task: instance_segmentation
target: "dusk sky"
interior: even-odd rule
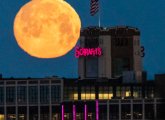
[[[141,43],[145,48],[145,53],[146,55],[143,60],[143,64],[144,70],[148,72],[148,79],[153,79],[155,74],[161,73],[165,73],[165,20],[165,0],[100,0],[100,6],[101,26],[105,27],[110,26],[115,26],[124,25],[129,26],[136,27],[140,30],[141,34]],[[77,58],[74,57],[74,50],[73,50],[63,57],[51,59],[40,59],[32,57],[19,48],[15,40],[13,33],[13,23],[15,16],[20,8],[30,0],[0,0],[0,73],[5,77],[19,77],[23,78],[28,77],[39,77],[54,76],[52,75],[63,77],[77,77],[78,73]],[[75,9],[79,15],[82,23],[82,27],[93,26],[98,25],[98,14],[91,18],[89,10],[90,8],[90,0],[67,0]]]

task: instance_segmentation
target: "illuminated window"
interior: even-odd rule
[[[154,98],[154,88],[150,86],[147,86],[145,89],[145,98]]]
[[[111,99],[113,96],[113,92],[112,87],[99,87],[99,99]]]
[[[104,95],[103,93],[103,99],[108,99],[109,98],[109,94],[105,93]]]
[[[74,87],[74,97],[73,95],[74,99],[74,100],[78,100],[78,88],[76,87]]]
[[[95,93],[82,93],[81,95],[81,99],[84,100],[93,100],[97,97],[95,97]]]
[[[74,93],[74,100],[78,100],[78,94],[76,93]]]
[[[142,96],[142,92],[140,91],[142,91],[141,88],[142,87],[133,87],[133,97],[136,98],[141,98]]]
[[[92,100],[96,98],[95,93],[95,88],[93,87],[82,87],[81,90],[81,99],[84,100]]]
[[[83,94],[81,94],[81,99],[84,100],[86,99],[86,94],[81,93]]]
[[[131,92],[130,87],[122,87],[122,98],[126,98],[131,96]]]
[[[86,93],[85,95],[87,96],[85,96],[87,100],[90,99],[90,93]]]
[[[67,100],[78,100],[78,91],[77,87],[65,87],[64,90],[64,99]]]
[[[0,114],[0,120],[5,120],[5,116],[2,114]]]
[[[95,99],[95,93],[91,94],[89,95],[91,95],[90,98],[91,99]]]

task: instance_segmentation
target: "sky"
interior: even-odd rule
[[[158,74],[165,73],[165,53],[164,49],[165,43],[165,13],[164,15],[165,7],[165,0],[100,0],[100,16],[101,26],[106,27],[118,26],[123,25],[129,26],[136,27],[140,30],[141,34],[140,39],[142,44],[145,48],[145,56],[143,59],[143,66],[144,70],[148,72],[148,79],[154,79],[154,74]],[[74,56],[74,49],[64,56],[59,58],[47,59],[41,59],[32,57],[19,48],[15,40],[13,33],[13,23],[15,16],[21,7],[26,4],[30,0],[0,0],[0,72],[5,78],[8,77],[22,78],[31,77],[33,78],[40,77],[38,78],[51,76],[68,77],[70,78],[78,76],[78,65],[77,67],[78,60]],[[90,0],[65,0],[70,3],[80,16],[81,20],[82,27],[93,26],[98,26],[98,13],[94,17],[90,16]]]

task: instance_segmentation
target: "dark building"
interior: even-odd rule
[[[61,111],[60,106],[63,99],[63,80],[59,78],[56,78],[53,77],[49,78],[32,79],[30,78],[18,79],[11,78],[7,79],[3,79],[3,77],[0,82],[0,120],[61,120]]]
[[[159,113],[163,110],[161,109],[157,109],[157,106],[162,105],[165,101],[161,101],[164,99],[156,98],[155,95],[155,86],[154,81],[150,81],[145,83],[146,84],[138,83],[122,83],[120,79],[104,79],[98,81],[98,79],[73,80],[69,80],[68,79],[64,80],[64,98],[63,105],[67,108],[66,112],[64,108],[64,110],[66,114],[66,116],[65,120],[69,120],[73,117],[73,113],[72,109],[73,105],[76,105],[78,112],[79,110],[77,120],[85,120],[84,112],[85,106],[90,109],[87,114],[86,117],[87,115],[88,120],[92,120],[96,119],[97,114],[99,114],[99,120],[134,120],[136,119],[141,120],[145,120],[147,119],[152,120],[158,118],[157,115]],[[97,99],[99,103],[99,113],[96,112],[96,103]],[[81,107],[78,106],[81,105]],[[70,111],[68,111],[69,108]]]
[[[165,98],[165,74],[156,74],[155,77],[156,86],[157,90],[156,93],[157,91],[157,97]]]

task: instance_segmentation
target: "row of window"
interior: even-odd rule
[[[163,104],[144,104],[144,107],[143,104],[132,104],[132,107],[129,103],[127,104],[120,104],[122,105],[114,104],[110,104],[109,106],[105,105],[99,105],[99,120],[107,120],[107,117],[111,118],[109,119],[112,120],[116,120],[121,118],[123,120],[131,120],[131,118],[138,120],[146,119],[151,120],[155,119],[164,120],[165,118],[164,113],[164,109],[165,105]],[[37,120],[39,116],[38,111],[39,113],[38,109],[39,107],[35,106],[31,106],[29,107],[18,107],[16,110],[16,107],[6,107],[6,114],[7,120],[15,120],[17,116],[18,117],[18,120],[26,120],[27,116],[29,119],[30,120]],[[52,116],[52,120],[59,120],[61,119],[60,108],[61,106],[56,107],[54,106],[51,107],[51,114],[50,111],[49,106],[40,106],[40,116],[40,120],[49,120],[50,115]],[[95,119],[96,116],[95,109],[89,109],[92,108],[96,108],[92,104],[86,105],[86,111],[87,109],[86,115],[85,112],[85,105],[82,104],[82,109],[79,108],[79,106],[74,106],[77,108],[75,113],[76,115],[76,120],[84,120],[84,117],[87,116],[85,117],[89,120],[95,120],[96,118]],[[73,118],[72,104],[71,106],[69,103],[69,106],[64,106],[64,116],[65,120],[72,120]],[[4,120],[5,118],[5,112],[4,107],[0,107],[0,120]],[[28,116],[27,114],[27,109],[29,112]],[[107,112],[109,112],[109,117],[107,114]],[[69,111],[67,110],[68,108],[69,110]]]
[[[17,96],[16,94],[16,87],[12,86],[10,86],[6,87],[6,98],[4,98],[4,91],[4,87],[0,87],[0,104],[2,104],[4,103],[4,99],[6,100],[6,103],[15,103],[16,99],[18,103],[26,103],[28,97],[29,103],[38,103],[38,97],[40,98],[40,102],[41,104],[43,103],[48,104],[50,100],[50,95],[51,97],[51,102],[54,103],[60,102],[61,94],[61,89],[59,85],[52,85],[51,88],[51,93],[49,92],[50,90],[49,86],[40,86],[40,89],[38,89],[38,86],[29,86],[27,91],[27,87],[25,86],[18,86],[17,88]],[[131,87],[116,87],[116,90],[114,91],[112,86],[110,87],[99,87],[98,92],[98,98],[101,99],[110,99],[113,97],[115,92],[115,97],[126,98],[132,97],[132,94],[134,98],[142,98],[142,88],[140,87],[133,87],[133,93],[131,93]],[[80,95],[82,100],[89,100],[96,99],[95,88],[96,87],[81,87],[81,95]],[[65,87],[64,90],[64,100],[78,100],[78,88],[76,87]],[[148,98],[153,98],[154,96],[154,89],[151,87],[150,87],[145,90],[145,97]]]
[[[131,93],[131,87],[120,87],[118,86],[114,92],[113,87],[99,87],[98,92],[98,98],[101,99],[112,99],[113,96],[114,98],[114,94],[115,92],[115,97],[124,99],[125,98],[129,98],[133,96],[135,98],[142,98],[142,88],[137,86],[135,87],[133,87],[133,91]],[[81,87],[81,100],[92,100],[96,99],[95,87]],[[78,88],[76,87],[65,87],[64,92],[64,100],[78,100]],[[154,96],[154,89],[151,87],[147,88],[146,88],[145,92],[144,95],[145,93],[145,98],[153,98]]]
[[[6,107],[6,116],[5,113],[4,107],[0,107],[0,120],[5,120],[5,116],[7,120],[16,120],[16,117],[19,120],[27,120],[27,116],[29,119],[30,120],[37,120],[39,119],[38,116],[39,118],[38,109],[40,107],[34,106],[30,106],[29,108],[25,107],[18,107],[17,109],[17,113],[16,111],[16,107]],[[49,106],[41,106],[40,108],[40,120],[49,120],[50,115],[50,111]],[[51,114],[52,115],[51,119],[54,120],[60,120],[61,116],[60,111],[54,111],[54,109],[58,109],[61,107],[52,106],[51,109],[52,109]],[[29,112],[29,114],[27,114],[27,113],[27,108]]]
[[[128,46],[130,39],[126,38],[114,38],[113,41],[113,45],[117,47],[121,47]]]
[[[53,104],[54,103],[60,102],[61,94],[61,89],[59,85],[52,85],[51,88],[51,93],[50,95],[49,89],[50,91],[49,86],[40,86],[40,90],[39,91],[38,86],[29,86],[27,91],[27,87],[25,86],[18,86],[17,89],[17,96],[16,93],[16,87],[12,86],[10,86],[6,87],[6,103],[15,103],[16,99],[16,95],[17,97],[17,102],[20,103],[25,103],[27,102],[27,98],[29,98],[29,103],[38,103],[38,97],[40,97],[40,103],[43,104],[41,103],[45,104],[49,104],[50,98],[51,95],[51,100]],[[0,87],[0,103],[3,104],[4,102],[4,87]]]
[[[133,104],[132,108],[133,107],[132,111],[131,110],[131,105],[127,104],[122,104],[120,109],[121,113],[121,115],[118,114],[120,114],[119,111],[119,105],[110,105],[109,108],[109,116],[110,120],[115,120],[119,119],[119,115],[121,118],[122,119],[127,120],[131,120],[131,116],[135,119],[141,120],[143,117],[143,111],[142,104]],[[146,104],[144,110],[144,118],[146,119],[150,119],[150,120],[154,118],[154,108],[153,110],[154,105],[152,104]],[[100,106],[99,111],[99,120],[107,120],[107,106]],[[87,116],[88,120],[94,120],[96,116],[95,112],[90,111],[90,112],[87,113]],[[83,120],[84,118],[84,113],[76,113],[76,120]],[[71,120],[73,117],[73,113],[65,113],[65,120]],[[160,115],[156,117],[158,117],[163,118],[160,113],[163,110],[160,110],[160,106],[162,108],[164,108],[159,105],[158,105],[157,109],[157,113]],[[132,115],[131,114],[132,112]]]

